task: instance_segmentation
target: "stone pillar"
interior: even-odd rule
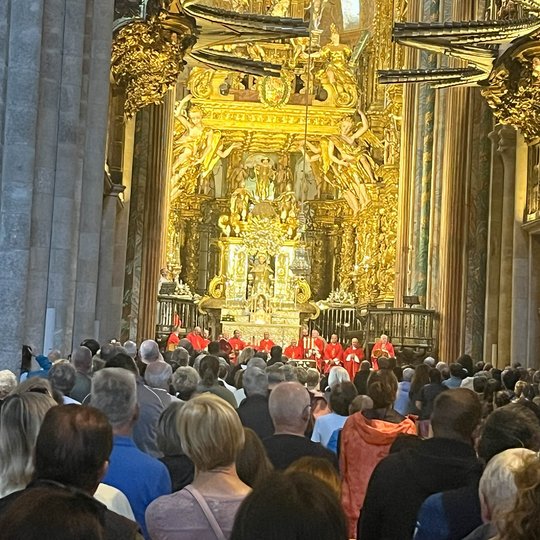
[[[498,327],[497,333],[498,337],[497,354],[499,365],[505,365],[510,362],[511,356],[512,292],[513,252],[515,190],[516,146],[516,133],[513,127],[503,126],[500,130],[499,151],[503,161],[503,178],[500,241],[500,265],[499,269],[500,275],[498,297],[498,315],[497,319]]]

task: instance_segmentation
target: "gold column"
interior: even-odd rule
[[[149,114],[149,141],[147,171],[147,179],[143,220],[141,264],[141,275],[138,313],[137,336],[138,341],[155,337],[155,333],[157,297],[160,268],[166,256],[164,248],[167,229],[168,185],[170,174],[170,156],[172,141],[171,121],[174,111],[174,93],[169,92],[166,97],[162,106],[150,106],[142,114]]]
[[[440,359],[447,362],[455,361],[461,352],[464,302],[463,294],[464,272],[464,255],[466,248],[466,196],[469,168],[469,151],[468,144],[469,134],[470,90],[465,88],[449,89],[448,102],[446,111],[447,125],[444,152],[444,166],[442,174],[441,237],[440,286],[440,302],[439,307],[441,316],[439,338]]]
[[[340,263],[338,271],[338,288],[339,288],[347,292],[352,292],[352,275],[354,271],[355,261],[355,251],[356,247],[355,240],[355,224],[351,221],[347,221],[343,223],[342,230],[342,234],[340,254]]]

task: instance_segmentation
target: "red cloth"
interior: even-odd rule
[[[305,337],[303,349],[308,358],[315,360],[322,358],[324,350],[325,344],[324,340],[319,337],[315,338]]]
[[[174,350],[180,341],[178,335],[173,332],[169,336],[166,343],[166,351],[170,351]]]
[[[234,337],[229,340],[229,343],[235,353],[236,354],[247,346],[245,342],[238,338]]]
[[[360,511],[363,505],[369,480],[374,469],[381,460],[388,455],[390,447],[398,435],[403,434],[416,435],[416,426],[411,418],[406,418],[398,424],[380,420],[369,420],[360,412],[354,414],[348,418],[341,433],[340,470],[342,478],[342,502],[349,524],[349,538],[356,538],[357,524]]]
[[[290,345],[284,349],[284,355],[288,358],[292,360],[296,360],[303,359],[304,355],[303,347],[299,345],[295,346]]]
[[[189,340],[193,347],[195,351],[203,351],[206,345],[206,341],[202,335],[196,334],[194,332],[190,332],[186,337],[187,340]]]
[[[387,342],[383,347],[383,343],[381,341],[377,341],[379,342],[376,342],[371,352],[371,355],[372,359],[377,357],[374,357],[374,352],[378,350],[386,350],[388,353],[390,357],[395,357],[395,354],[393,346],[390,342]]]
[[[359,370],[360,365],[361,361],[365,358],[364,352],[362,348],[354,348],[351,346],[346,349],[343,354],[343,364],[349,375],[352,382],[356,374]]]
[[[324,353],[323,360],[318,362],[319,367],[320,371],[322,369],[325,374],[329,372],[331,368],[337,365],[341,365],[343,354],[343,349],[340,343],[328,343],[324,349]]]
[[[276,344],[270,339],[264,339],[262,340],[261,340],[258,347],[258,351],[266,352],[269,353],[271,349]]]

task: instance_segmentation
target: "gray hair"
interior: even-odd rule
[[[123,346],[128,355],[132,357],[134,359],[137,354],[137,346],[135,342],[131,340],[128,340],[124,342]]]
[[[170,382],[172,377],[172,367],[168,363],[160,361],[149,363],[146,368],[144,376],[144,380],[150,387],[163,389],[168,391]]]
[[[331,368],[328,377],[328,385],[331,389],[337,384],[344,382],[350,382],[350,376],[346,369],[340,366],[335,367]]]
[[[12,371],[8,370],[0,370],[0,399],[4,399],[10,392],[16,388],[17,384],[17,379],[15,375]]]
[[[171,362],[174,362],[178,364],[178,366],[186,366],[189,364],[189,360],[190,356],[188,351],[183,347],[178,347],[171,353]]]
[[[308,368],[307,371],[307,375],[306,386],[310,389],[315,388],[319,385],[320,379],[320,375],[318,371],[314,368]]]
[[[272,365],[266,368],[266,372],[268,377],[268,385],[275,385],[281,383],[285,381],[285,375],[281,369],[281,366]]]
[[[262,395],[266,396],[268,393],[268,375],[261,369],[257,367],[249,367],[244,371],[243,378],[243,387],[247,396],[256,395]]]
[[[135,375],[126,369],[120,368],[104,368],[94,374],[92,381],[91,394],[91,405],[99,409],[108,417],[109,421],[113,427],[125,425],[132,419],[135,413],[137,405],[137,392]]]
[[[200,376],[196,369],[190,366],[181,366],[173,373],[172,384],[180,399],[189,399],[195,391],[200,380]]]
[[[48,378],[53,388],[61,392],[62,394],[67,395],[72,391],[76,381],[76,371],[73,365],[72,365],[66,361],[63,361],[53,364],[48,373]]]
[[[144,363],[149,363],[155,361],[162,360],[161,354],[157,342],[153,340],[146,340],[141,343],[140,347],[139,352],[141,359]]]
[[[295,368],[291,365],[285,364],[280,368],[283,374],[285,382],[286,381],[293,382],[297,382],[297,376]]]
[[[71,362],[75,369],[87,373],[91,372],[92,366],[92,352],[88,347],[84,346],[80,346],[75,348],[72,352],[71,358]]]
[[[265,370],[267,366],[267,364],[265,360],[260,357],[252,357],[247,364],[248,368],[252,367],[256,367]]]

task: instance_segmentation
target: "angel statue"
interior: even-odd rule
[[[298,225],[299,204],[291,183],[287,183],[285,191],[275,200],[276,204],[277,204],[280,221],[287,226],[287,234],[289,238],[294,238]]]
[[[357,84],[354,73],[349,64],[352,52],[348,46],[340,43],[340,37],[335,24],[332,24],[330,28],[330,43],[323,46],[319,52],[312,53],[311,57],[320,57],[324,62],[323,68],[316,73],[316,77],[322,81],[323,85],[328,84],[334,91],[336,98],[336,104],[341,107],[349,107],[354,106],[358,99]]]
[[[255,189],[257,199],[260,201],[268,200],[271,194],[270,190],[274,180],[275,174],[275,168],[273,162],[267,157],[263,157],[255,167],[256,184]]]
[[[203,120],[202,110],[196,106],[192,106],[186,114],[186,104],[190,101],[192,96],[188,95],[178,103],[175,109],[175,118],[185,130],[173,144],[173,162],[171,184],[171,201],[176,199],[181,194],[195,194],[200,179],[205,179],[212,171],[219,159],[227,157],[235,149],[241,145],[234,143],[225,149],[221,141],[221,133],[203,125]]]

